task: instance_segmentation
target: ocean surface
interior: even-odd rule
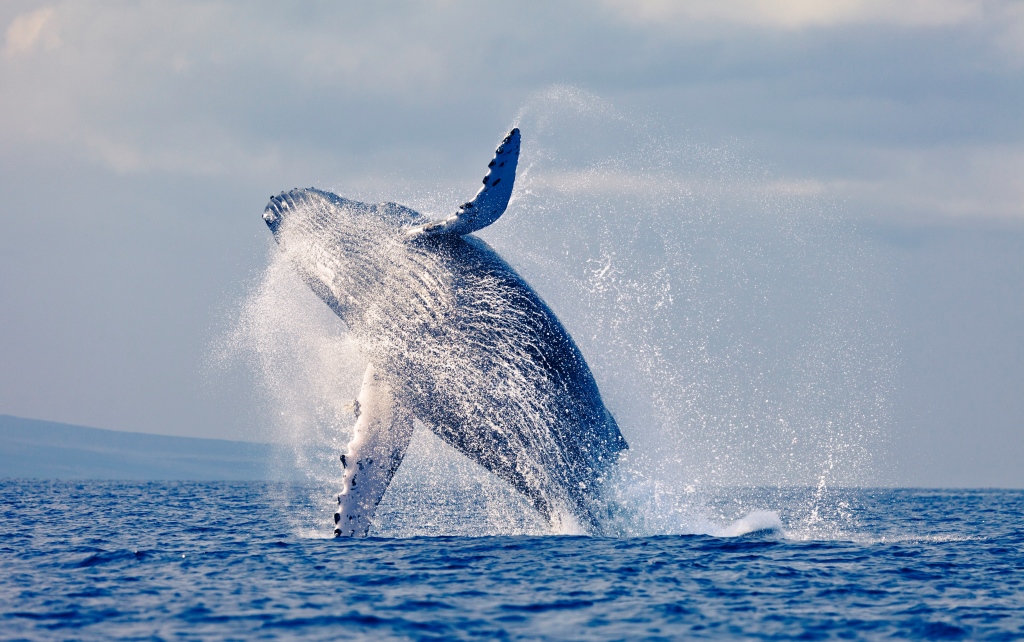
[[[377,532],[414,536],[331,539],[329,520],[295,516],[309,489],[253,482],[77,482],[0,480],[0,636],[4,639],[239,639],[284,638],[331,639],[670,639],[693,638],[819,639],[835,638],[1024,639],[1024,490],[724,490],[701,503],[702,519],[720,524],[718,535],[681,533],[615,538],[545,535],[455,536],[458,506],[474,498],[453,498],[432,524],[409,528],[383,524]]]

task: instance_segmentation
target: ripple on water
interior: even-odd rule
[[[789,539],[794,511],[775,504],[782,527],[730,537],[696,534],[619,539],[570,536],[428,537],[331,540],[278,531],[282,520],[278,491],[258,484],[149,484],[4,481],[0,485],[3,502],[0,597],[3,636],[28,638],[190,636],[208,639],[284,635],[298,637],[518,638],[587,639],[709,637],[903,637],[932,639],[1024,637],[1024,537],[1017,525],[1024,506],[1022,491],[970,491],[936,494],[925,491],[852,491],[861,525],[840,539]],[[72,533],[49,507],[52,495],[73,492],[84,513]],[[257,524],[241,535],[233,525],[244,519]]]

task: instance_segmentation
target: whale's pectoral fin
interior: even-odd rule
[[[472,200],[462,205],[455,214],[444,219],[410,228],[408,232],[409,236],[448,234],[464,235],[479,230],[496,221],[504,212],[511,197],[520,149],[520,129],[514,128],[505,138],[496,150],[494,158],[488,166],[489,170],[483,180],[483,186]]]
[[[345,453],[340,458],[344,470],[342,491],[338,497],[338,509],[334,516],[336,536],[367,536],[376,509],[403,458],[413,433],[413,420],[394,401],[391,388],[370,363],[365,372],[358,399],[353,406],[357,418],[354,433]]]

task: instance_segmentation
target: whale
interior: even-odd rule
[[[475,233],[493,223],[505,212],[512,196],[521,145],[519,128],[510,131],[497,148],[477,194],[453,214],[434,220],[393,201],[370,205],[315,188],[293,189],[271,197],[262,215],[277,244],[302,279],[339,318],[357,342],[366,364],[358,396],[351,405],[355,419],[351,439],[340,456],[341,484],[334,520],[336,537],[367,537],[377,508],[406,453],[417,423],[518,491],[554,530],[601,535],[602,485],[628,445],[610,411],[605,406],[594,377],[577,345],[548,305],[506,261]]]

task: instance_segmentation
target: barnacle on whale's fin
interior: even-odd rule
[[[464,235],[481,229],[494,222],[503,214],[511,197],[520,149],[520,133],[518,128],[513,128],[496,149],[494,158],[490,163],[481,188],[472,200],[462,205],[456,213],[446,218],[410,228],[407,233],[411,236],[449,234]]]

